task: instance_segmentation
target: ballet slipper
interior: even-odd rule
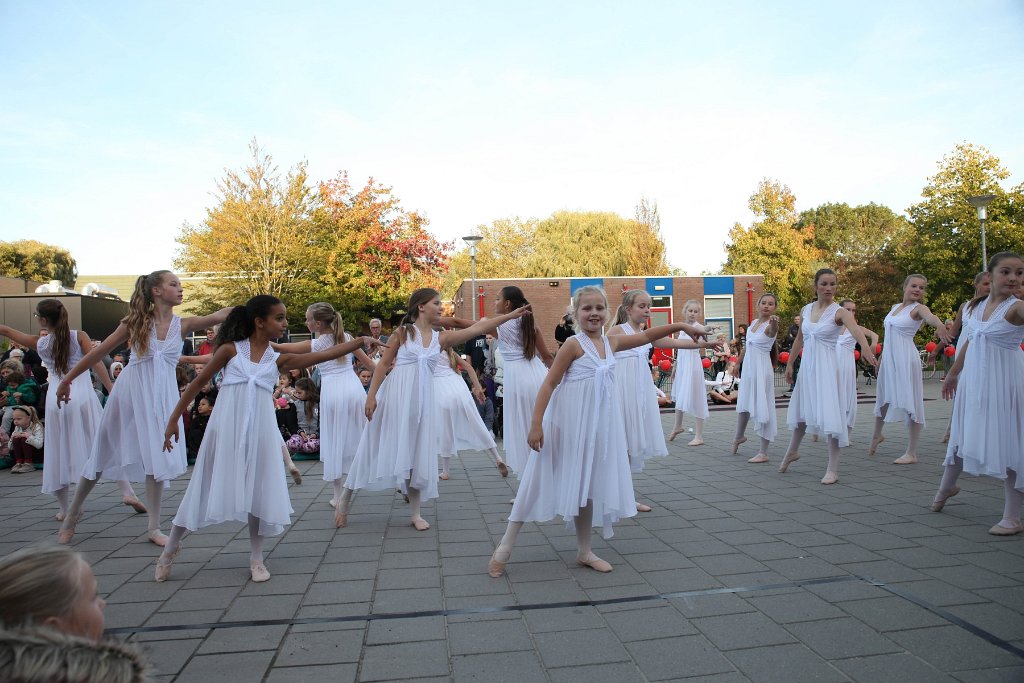
[[[769,461],[767,454],[760,453],[747,460],[748,463],[759,464],[764,463],[768,463]]]
[[[821,484],[826,485],[830,485],[838,483],[839,479],[837,473],[831,472],[827,472],[825,476],[821,479]]]
[[[932,512],[940,512],[944,507],[948,499],[956,495],[960,492],[960,486],[954,486],[952,490],[948,494],[942,495],[941,490],[938,494],[936,500],[933,501],[930,508]]]
[[[293,466],[289,468],[289,473],[291,477],[296,485],[302,485],[302,475],[300,471],[297,467]]]
[[[336,528],[343,528],[347,526],[347,522],[348,512],[342,511],[340,507],[338,507],[335,512],[335,522]]]
[[[651,506],[637,502],[636,505],[636,510],[639,512],[649,512],[652,510]]]
[[[999,536],[1010,536],[1018,534],[1024,531],[1024,526],[1019,521],[1012,527],[1007,527],[997,524],[990,528],[988,532],[989,534]]]
[[[512,505],[514,505],[516,500],[516,498],[513,498],[509,500],[509,504]]]
[[[148,540],[158,546],[165,547],[167,542],[168,537],[158,529],[157,529],[147,531]]]
[[[84,512],[78,514],[76,518],[72,522],[69,528],[61,528],[58,534],[58,544],[63,545],[69,545],[74,536],[77,523],[83,518]]]
[[[124,505],[132,507],[136,513],[144,514],[148,512],[148,510],[144,504],[135,496],[126,496],[121,500]]]
[[[812,437],[812,442],[818,442],[819,440],[819,435],[817,434],[813,434]]]
[[[748,440],[744,435],[737,440],[733,441],[731,454],[735,455],[737,454],[740,446]]]
[[[785,456],[780,466],[778,471],[781,473],[785,473],[790,465],[800,459],[800,456],[798,452],[794,452],[790,453],[788,452]]]
[[[439,475],[439,479],[444,480],[449,480],[450,477],[448,473],[442,473]]]
[[[250,566],[251,578],[254,583],[259,583],[268,581],[271,577],[270,573],[263,563],[251,563]]]
[[[505,572],[508,560],[502,561],[496,559],[497,549],[490,559],[488,565],[488,573],[491,578],[500,578]]]
[[[684,431],[683,429],[674,429],[670,434],[668,441],[674,441],[674,440],[678,435]]]
[[[687,443],[687,446],[694,447],[704,445],[704,441],[695,437],[694,439]]]
[[[612,565],[606,561],[599,558],[595,555],[591,553],[588,558],[581,559],[577,557],[577,562],[579,565],[588,567],[602,573],[610,573],[613,569]]]
[[[916,455],[906,454],[897,459],[893,461],[893,464],[901,465],[910,464],[916,464],[918,461]]]
[[[950,433],[946,432],[941,441],[943,444],[948,443],[950,437]]]
[[[885,437],[880,435],[877,440],[873,438],[867,454],[872,457],[875,456],[878,447],[881,443],[885,441]]]
[[[336,508],[337,506],[337,500],[333,498],[329,500],[329,504],[332,508]]]
[[[427,521],[420,517],[411,520],[412,527],[413,525],[417,531],[425,531],[430,529],[430,525]]]
[[[508,476],[509,472],[508,468],[505,462],[501,461],[497,461],[497,468],[502,477],[505,478]]]
[[[160,561],[163,557],[163,553],[157,561],[155,571],[154,578],[156,582],[163,582],[167,581],[170,575],[173,562],[183,546],[179,543],[178,547],[174,552],[169,554],[165,564]]]
[[[55,517],[56,521],[60,522],[64,521],[66,517],[66,513],[62,511],[57,513],[56,513]]]

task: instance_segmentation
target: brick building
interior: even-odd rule
[[[464,279],[452,300],[455,317],[471,319],[475,301],[477,317],[493,315],[494,302],[500,290],[509,284],[520,287],[531,304],[540,329],[550,349],[555,350],[554,330],[570,304],[573,293],[582,286],[601,285],[606,291],[612,311],[618,307],[624,290],[643,289],[652,296],[652,323],[656,325],[682,320],[682,310],[687,300],[694,299],[701,303],[706,322],[717,327],[731,339],[736,326],[750,321],[754,303],[764,290],[763,275],[731,275],[727,276],[675,277],[538,278],[510,279],[476,279],[476,297],[471,296],[472,282]]]

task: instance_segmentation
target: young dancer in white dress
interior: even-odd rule
[[[852,315],[834,300],[838,277],[830,268],[818,270],[813,281],[817,300],[801,310],[801,326],[793,343],[786,369],[787,382],[793,382],[793,364],[804,350],[801,366],[789,407],[787,422],[793,433],[788,451],[779,469],[782,474],[799,458],[799,446],[806,432],[825,437],[828,448],[828,465],[821,483],[828,485],[838,482],[838,466],[840,449],[849,445],[849,433],[841,406],[836,350],[837,340],[842,327],[846,327],[862,347],[862,357],[873,366],[877,364],[872,350]]]
[[[46,396],[45,445],[42,492],[55,495],[60,509],[55,518],[62,522],[67,514],[69,486],[79,480],[101,417],[102,410],[88,374],[84,373],[76,380],[76,393],[83,399],[58,410],[56,391],[48,391]],[[55,387],[73,365],[92,349],[93,343],[84,332],[69,329],[67,311],[61,302],[55,299],[44,299],[37,304],[36,317],[41,328],[47,334],[35,335],[26,334],[0,324],[0,334],[27,348],[35,348],[49,374],[49,382]],[[143,514],[147,509],[138,499],[129,482],[123,479],[117,482],[121,490],[123,503]],[[92,368],[109,392],[112,385],[104,364],[98,361]]]
[[[58,406],[73,400],[88,400],[87,396],[70,393],[74,380],[123,343],[129,340],[131,352],[128,364],[120,374],[107,401],[87,460],[59,536],[59,543],[70,543],[85,501],[101,473],[112,479],[145,482],[149,517],[148,539],[163,547],[167,538],[160,530],[162,490],[173,479],[187,470],[185,444],[166,455],[161,450],[163,421],[179,397],[175,373],[186,335],[222,323],[231,309],[225,308],[212,315],[181,318],[173,314],[173,307],[181,303],[183,290],[180,280],[170,271],[162,270],[138,277],[129,304],[129,313],[106,339],[91,350],[68,372],[55,390]]]
[[[412,525],[421,532],[431,526],[420,514],[421,503],[437,497],[438,414],[433,373],[437,357],[441,351],[493,330],[500,324],[528,312],[524,307],[506,315],[479,322],[463,330],[435,331],[441,320],[440,296],[436,290],[424,288],[412,293],[404,321],[390,337],[381,359],[376,368],[365,401],[365,412],[369,422],[362,432],[353,464],[337,506],[335,518],[336,527],[346,527],[353,492],[360,489],[377,490],[401,489],[404,484],[409,500]],[[393,363],[395,368],[385,377],[385,372]]]
[[[970,333],[970,320],[964,316],[964,310],[972,300],[968,300],[962,303],[958,309],[953,325],[949,330],[950,337],[956,339],[955,351],[957,355]],[[991,276],[987,270],[977,273],[974,279],[974,299],[979,299],[989,296],[991,289]],[[950,436],[951,419],[947,426],[942,442],[947,444]]]
[[[954,398],[951,434],[945,461],[945,470],[931,509],[940,512],[948,499],[960,491],[957,481],[961,473],[990,476],[1004,480],[1004,509],[1002,519],[989,530],[990,534],[1004,536],[1019,534],[1024,530],[1021,521],[1021,506],[1024,499],[1024,481],[1020,476],[1024,468],[1024,355],[1020,347],[1024,339],[1024,302],[1014,295],[1024,281],[1024,261],[1017,253],[1001,252],[990,259],[991,292],[987,297],[971,302],[964,311],[964,319],[970,318],[970,337],[965,340],[954,364],[943,383],[944,398]]]
[[[709,415],[706,386],[700,350],[708,348],[722,349],[721,344],[694,338],[680,332],[675,362],[672,375],[671,397],[675,404],[675,425],[668,440],[673,441],[677,435],[683,432],[683,418],[687,412],[695,417],[694,437],[687,446],[703,446],[703,433],[704,423]],[[707,328],[697,322],[701,312],[700,304],[695,300],[687,300],[683,310],[685,322],[693,328],[707,332]]]
[[[320,400],[320,459],[323,464],[323,480],[333,483],[333,496],[330,501],[332,508],[341,494],[343,478],[350,469],[362,430],[367,422],[364,411],[366,393],[355,373],[352,356],[363,366],[373,371],[376,363],[359,347],[350,355],[316,364],[321,377]],[[307,308],[305,318],[307,329],[317,337],[308,341],[272,345],[275,350],[284,353],[307,353],[324,351],[340,343],[349,341],[353,338],[345,332],[342,317],[328,302],[316,302]]]
[[[857,396],[856,339],[844,328],[841,332],[837,341],[837,367],[839,375],[839,387],[841,407],[848,429],[852,430],[856,424],[857,412]],[[877,334],[861,325],[860,329],[867,339],[870,346],[874,349],[878,341]],[[849,299],[845,299],[841,303],[842,307],[856,317],[856,303]]]
[[[668,337],[628,349],[615,352],[616,366],[615,381],[624,420],[630,468],[633,473],[641,472],[647,459],[667,456],[668,452],[664,436],[657,396],[657,389],[652,381],[650,365],[648,360],[650,348],[687,348],[693,343],[688,336],[686,342]],[[622,301],[615,314],[614,326],[608,331],[608,336],[640,334],[649,323],[651,302],[649,294],[642,290],[631,290],[624,293]],[[651,506],[637,502],[637,510],[641,512],[651,511]]]
[[[592,553],[592,528],[600,527],[605,538],[612,537],[612,526],[617,520],[637,514],[628,459],[626,434],[615,388],[615,353],[646,344],[683,329],[697,337],[703,332],[685,322],[657,327],[637,334],[606,337],[601,333],[609,315],[605,293],[600,287],[584,286],[573,295],[574,318],[578,331],[561,346],[537,397],[528,440],[532,452],[523,475],[506,531],[489,562],[488,573],[494,578],[502,575],[523,522],[545,522],[559,516],[575,526],[578,547],[577,562],[601,572],[611,572],[612,566]]]
[[[917,449],[921,432],[925,424],[922,371],[919,353],[914,342],[914,336],[924,322],[934,327],[938,336],[945,344],[950,342],[944,323],[922,303],[928,279],[918,273],[906,277],[903,288],[903,301],[892,308],[884,321],[884,351],[880,359],[877,380],[874,432],[868,455],[873,456],[883,439],[882,431],[885,422],[905,422],[908,430],[908,445],[905,454],[895,460],[894,464],[913,464],[917,462]]]
[[[769,463],[768,448],[777,435],[777,421],[775,400],[774,369],[777,358],[776,338],[778,334],[779,320],[775,314],[777,299],[774,294],[766,292],[759,297],[757,304],[758,317],[748,328],[743,349],[740,354],[738,375],[742,380],[743,386],[736,403],[737,427],[732,449],[733,454],[737,453],[741,444],[746,442],[745,430],[749,422],[753,420],[755,433],[760,439],[759,451],[748,460],[748,463]]]
[[[498,346],[504,363],[503,374],[503,431],[502,438],[505,460],[518,477],[527,465],[529,451],[526,440],[535,401],[541,384],[553,359],[531,313],[520,319],[511,320],[497,327]],[[496,297],[494,309],[495,315],[502,315],[529,304],[519,287],[508,286],[501,289]]]
[[[488,452],[496,461],[502,476],[507,476],[508,470],[501,458],[492,435],[484,423],[474,401],[482,403],[485,399],[484,390],[470,364],[449,349],[437,355],[433,371],[435,395],[439,415],[438,428],[438,454],[442,462],[441,480],[448,480],[450,461],[461,450],[476,450]],[[466,372],[473,386],[471,393],[461,375]]]
[[[277,353],[269,341],[285,335],[288,325],[285,307],[275,296],[259,295],[233,310],[219,329],[212,360],[185,390],[170,415],[164,432],[164,451],[170,451],[179,436],[179,415],[220,369],[224,371],[218,398],[203,438],[191,479],[173,522],[172,530],[155,569],[155,581],[165,581],[170,575],[171,567],[185,533],[230,520],[249,523],[251,576],[254,582],[266,581],[271,577],[264,563],[262,549],[264,536],[280,534],[289,523],[292,511],[281,456],[282,438],[275,421],[272,393],[281,372],[334,360],[373,341],[368,337],[348,341],[316,353]]]

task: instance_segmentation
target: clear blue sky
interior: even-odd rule
[[[750,220],[746,199],[765,175],[789,184],[802,210],[827,201],[880,202],[900,212],[914,202],[942,156],[963,140],[987,146],[1014,174],[1008,185],[1024,181],[1024,2],[1009,0],[832,3],[812,2],[300,2],[0,2],[0,239],[35,238],[70,248],[82,273],[138,273],[170,265],[180,224],[201,222],[225,167],[242,167],[254,136],[283,168],[307,159],[313,179],[327,179],[346,168],[357,183],[370,176],[394,187],[406,207],[424,212],[441,239],[454,239],[481,223],[512,215],[543,217],[558,209],[610,210],[629,216],[641,194],[659,202],[670,262],[694,274],[719,268],[728,227]]]

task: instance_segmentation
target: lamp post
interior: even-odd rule
[[[982,266],[982,270],[988,269],[985,223],[987,216],[987,206],[995,199],[995,195],[989,194],[976,196],[970,197],[967,201],[976,208],[981,228],[981,238],[983,262]]]
[[[469,248],[471,259],[471,293],[473,301],[472,308],[472,320],[477,321],[476,300],[475,267],[476,248],[477,244],[483,239],[478,235],[470,235],[462,238]]]

